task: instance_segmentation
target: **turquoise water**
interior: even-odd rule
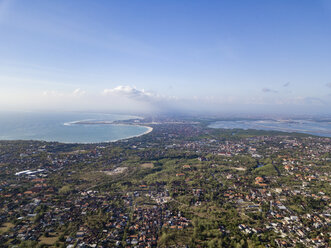
[[[325,122],[320,122],[312,120],[242,120],[238,121],[218,121],[213,123],[208,126],[212,128],[216,128],[235,129],[235,128],[242,129],[249,129],[266,130],[270,130],[288,132],[294,132],[303,133],[327,137],[331,137],[331,122],[323,121]]]
[[[141,126],[125,125],[103,124],[69,124],[73,122],[86,120],[91,121],[106,121],[127,120],[135,117],[124,115],[104,114],[88,113],[7,113],[0,113],[0,140],[32,140],[55,141],[69,143],[92,143],[114,141],[140,135],[146,132],[149,128]]]

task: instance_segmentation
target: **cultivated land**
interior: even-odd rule
[[[330,247],[331,200],[330,195],[331,139],[304,135],[277,132],[209,129],[206,121],[196,120],[167,119],[139,120],[140,124],[153,126],[153,131],[143,136],[111,143],[95,144],[67,144],[33,141],[0,141],[0,247],[189,247]]]

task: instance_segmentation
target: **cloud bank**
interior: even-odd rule
[[[329,113],[329,106],[331,103],[329,98],[323,99],[317,97],[285,96],[281,94],[269,94],[278,92],[268,88],[263,88],[261,93],[254,96],[236,96],[218,95],[203,97],[180,98],[173,96],[165,96],[143,89],[139,89],[135,87],[126,85],[120,85],[112,88],[106,88],[97,92],[92,92],[79,88],[74,89],[71,91],[47,90],[40,92],[30,92],[17,90],[10,92],[0,93],[0,109],[32,110],[71,111],[102,111],[114,113],[142,114],[153,113],[217,113],[232,112],[269,113],[273,112],[288,113],[294,112],[311,113]]]

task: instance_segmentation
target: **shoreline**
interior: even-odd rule
[[[142,120],[143,118],[144,117],[136,116],[129,116],[129,118],[128,119],[118,120],[102,120],[88,119],[72,121],[63,123],[63,125],[68,126],[76,125],[76,124],[80,125],[85,125],[102,124],[121,124],[116,122],[121,121],[128,121],[138,119]],[[128,125],[130,125],[129,123]]]
[[[28,141],[49,142],[53,142],[65,144],[82,144],[86,145],[91,144],[101,144],[110,143],[137,137],[147,134],[153,131],[153,128],[143,123],[136,122],[136,120],[143,120],[142,116],[98,113],[96,116],[89,116],[83,113],[85,115],[74,115],[70,117],[72,120],[66,115],[60,115],[59,122],[53,123],[51,125],[51,129],[55,131],[46,135],[43,133],[39,134],[38,130],[31,129],[31,134],[25,135],[25,133],[17,135],[9,129],[9,133],[3,133],[6,135],[0,135],[0,141]],[[80,138],[75,136],[75,134],[62,137],[61,132],[71,132],[69,128],[80,130],[84,130],[84,126],[90,127],[88,131],[98,127],[104,126],[95,136],[91,130],[92,136],[88,137],[88,135]],[[43,124],[44,119],[36,119]],[[116,126],[123,126],[123,128],[116,128]],[[113,131],[107,132],[108,128]],[[127,133],[125,130],[132,130]],[[54,132],[59,132],[59,134],[54,134]],[[75,133],[80,132],[78,131],[72,132]],[[122,131],[115,131],[117,130],[124,130]],[[111,125],[108,127],[105,125]],[[114,131],[114,134],[110,133]]]
[[[119,141],[133,138],[142,136],[152,132],[153,130],[153,128],[148,126],[138,125],[127,125],[129,126],[139,126],[147,128],[147,129],[144,133],[136,135],[133,135],[126,138],[114,140],[115,141],[105,141],[108,142],[115,142]],[[112,124],[115,125],[125,125],[127,124]],[[105,142],[100,142],[103,143]]]
[[[314,126],[309,129],[309,126],[300,125],[294,126],[277,126],[278,123],[285,124],[289,122],[280,122],[276,121],[270,125],[264,125],[264,122],[258,121],[216,121],[211,123],[207,126],[208,128],[219,129],[238,129],[247,130],[251,129],[253,130],[268,131],[272,131],[288,133],[297,133],[316,136],[331,138],[331,129],[327,129],[327,127]],[[233,127],[233,123],[239,123],[239,126]]]
[[[66,144],[86,144],[84,145],[93,144],[111,143],[112,143],[125,140],[134,138],[142,136],[152,132],[153,130],[153,128],[148,126],[139,125],[121,124],[112,124],[110,125],[123,126],[138,126],[147,128],[147,129],[144,133],[130,136],[129,137],[113,140],[104,141],[96,142],[68,142],[50,141],[45,141],[48,142],[56,142]]]
[[[113,140],[104,141],[96,142],[68,142],[50,141],[44,141],[46,142],[56,142],[66,144],[97,144],[108,143],[112,143],[120,141],[125,140],[142,136],[152,132],[153,130],[153,128],[148,126],[140,125],[123,124],[105,123],[101,123],[106,125],[123,126],[135,126],[144,127],[148,129],[144,132],[140,134],[134,135],[119,139]],[[69,125],[73,125],[78,124],[79,126],[79,123],[72,123]],[[99,124],[97,123],[91,123],[91,125],[95,124]],[[41,140],[43,141],[45,140]]]
[[[153,128],[149,126],[140,125],[122,124],[118,124],[110,123],[107,125],[122,126],[130,126],[143,127],[147,128],[147,130],[141,134],[133,135],[127,137],[114,140],[101,141],[97,142],[68,142],[52,140],[34,139],[1,139],[0,137],[0,141],[27,141],[46,142],[55,142],[65,144],[82,144],[84,145],[95,144],[112,143],[120,141],[138,137],[145,135],[152,132],[153,130]],[[65,123],[62,125],[69,126],[68,124]],[[73,122],[70,126],[74,125]]]

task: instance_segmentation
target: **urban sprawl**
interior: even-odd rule
[[[207,127],[206,121],[161,119],[156,121],[137,119],[130,122],[152,127],[154,131],[142,136],[110,143],[92,144],[64,144],[53,142],[31,141],[0,141],[0,247],[196,247],[331,247],[331,207],[330,194],[331,138],[269,131],[212,129]]]

